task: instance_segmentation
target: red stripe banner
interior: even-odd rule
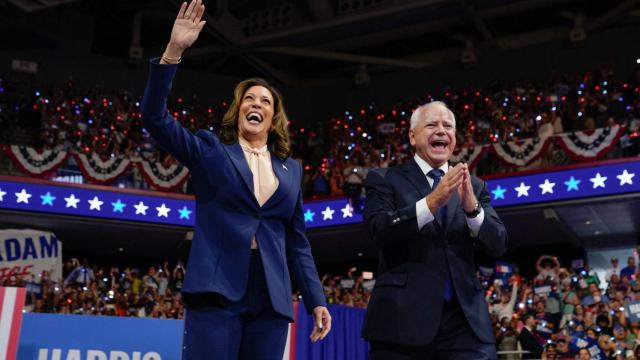
[[[25,288],[4,287],[0,287],[0,359],[15,360],[17,355],[18,342],[19,338],[22,319],[22,313],[26,296],[26,292]]]

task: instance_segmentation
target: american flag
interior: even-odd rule
[[[15,360],[17,355],[18,343],[22,318],[22,312],[26,296],[26,292],[25,288],[4,287],[0,287],[0,359]]]
[[[287,339],[285,349],[283,356],[283,360],[295,360],[296,348],[295,344],[296,344],[297,320],[299,302],[294,302],[294,322],[289,324]]]

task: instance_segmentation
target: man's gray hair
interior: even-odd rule
[[[456,121],[454,113],[452,112],[444,102],[440,101],[434,101],[427,103],[420,106],[412,113],[410,120],[410,129],[413,129],[418,123],[420,114],[428,108],[432,106],[439,105],[443,107],[447,110],[450,115],[453,122],[454,128],[456,127]]]

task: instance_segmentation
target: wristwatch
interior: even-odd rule
[[[481,210],[481,208],[479,202],[476,202],[473,210],[469,212],[467,212],[463,210],[468,219],[469,218],[474,218],[478,216]]]

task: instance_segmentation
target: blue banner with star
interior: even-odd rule
[[[0,181],[0,208],[13,210],[52,213],[64,215],[84,216],[107,219],[128,220],[174,225],[193,226],[195,216],[194,212],[195,202],[188,199],[179,199],[156,196],[140,195],[117,191],[97,190],[88,188],[72,187],[62,185],[25,183],[14,181]]]
[[[539,173],[530,175],[507,177],[488,181],[491,197],[491,202],[494,207],[530,204],[534,203],[576,199],[598,196],[615,195],[640,191],[640,180],[636,174],[640,174],[640,161],[629,161],[621,163],[597,165],[592,166],[559,171]]]
[[[6,209],[22,211],[39,212],[110,219],[137,221],[171,225],[194,226],[195,220],[195,201],[188,199],[178,199],[166,197],[162,197],[160,192],[157,196],[134,194],[115,190],[96,190],[89,188],[73,187],[54,184],[37,184],[26,182],[0,180],[0,209]],[[306,203],[303,212],[305,223],[308,228],[356,223],[362,222],[362,215],[354,210],[347,199],[336,199]]]
[[[180,199],[165,197],[160,193],[149,195],[136,194],[114,190],[74,187],[62,185],[0,180],[0,209],[5,209],[122,220],[136,221],[193,227],[195,216],[195,202],[191,199]],[[493,207],[497,207],[529,204],[640,192],[640,159],[612,164],[595,164],[578,168],[487,180]],[[361,212],[355,210],[345,198],[307,202],[303,206],[304,223],[309,228],[359,223],[363,221]]]

